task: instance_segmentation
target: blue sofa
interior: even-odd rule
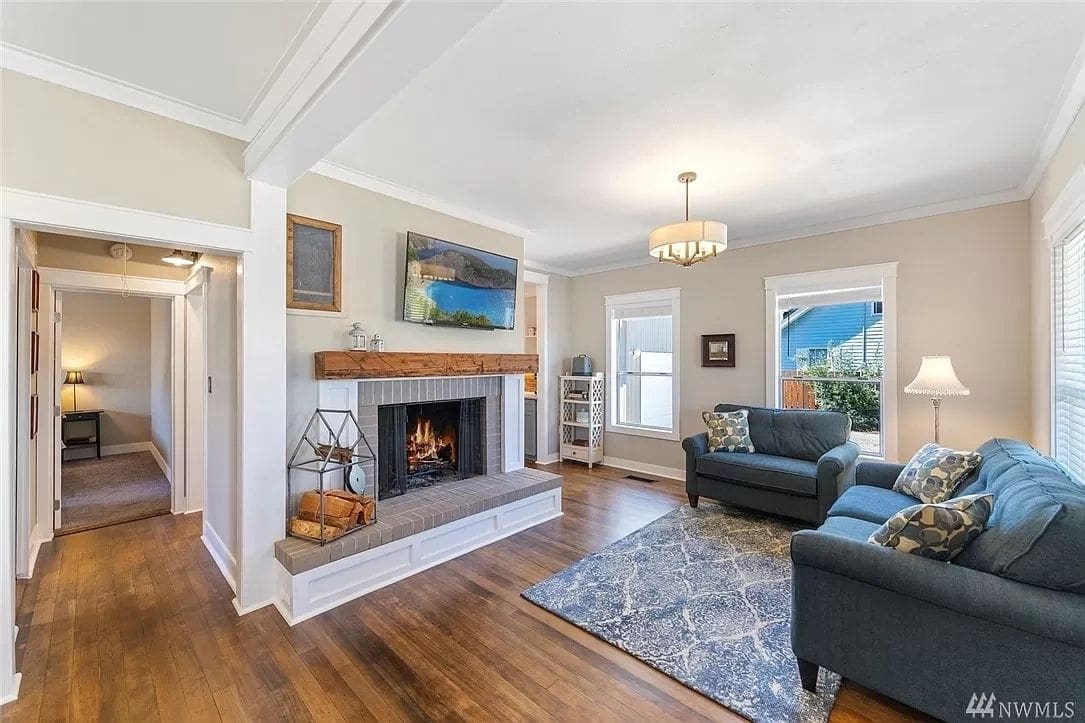
[[[748,410],[750,436],[755,449],[754,453],[708,452],[708,433],[699,434],[682,440],[686,456],[686,484],[690,505],[696,508],[701,495],[727,503],[820,524],[839,495],[854,483],[855,465],[861,449],[849,440],[850,418],[843,413],[805,410],[784,410],[719,403],[714,411]]]
[[[919,501],[891,490],[901,465],[861,462],[856,470],[856,484],[839,498],[820,529],[799,531],[792,537],[793,584],[792,645],[804,687],[815,688],[819,665],[940,719],[968,721],[977,719],[965,711],[974,695],[993,694],[998,702],[1074,702],[1077,716],[1085,713],[1085,486],[1073,480],[1062,466],[1019,441],[993,438],[978,449],[984,458],[979,468],[957,488],[955,496],[989,492],[996,496],[988,528],[949,564],[868,543],[868,536],[892,514]],[[1005,717],[995,703],[995,717]]]

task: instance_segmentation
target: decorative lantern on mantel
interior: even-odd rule
[[[367,351],[366,333],[361,322],[354,322],[348,330],[348,333],[352,339],[351,351]]]

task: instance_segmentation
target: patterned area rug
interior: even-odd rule
[[[821,669],[817,695],[802,689],[790,645],[790,535],[800,526],[750,512],[740,512],[709,503],[695,510],[685,505],[523,592],[523,597],[629,653],[693,689],[753,721],[826,721],[841,681],[838,676]]]

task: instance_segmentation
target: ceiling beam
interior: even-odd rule
[[[284,188],[308,171],[411,81],[457,43],[497,6],[497,2],[450,3],[384,2],[370,0],[360,5],[333,3],[328,13],[337,6],[343,30],[309,69],[293,91],[258,132],[244,153],[245,174],[250,178]]]

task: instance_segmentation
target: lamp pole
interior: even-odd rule
[[[940,443],[940,408],[942,399],[939,397],[932,397],[931,400],[934,410],[934,443]]]

